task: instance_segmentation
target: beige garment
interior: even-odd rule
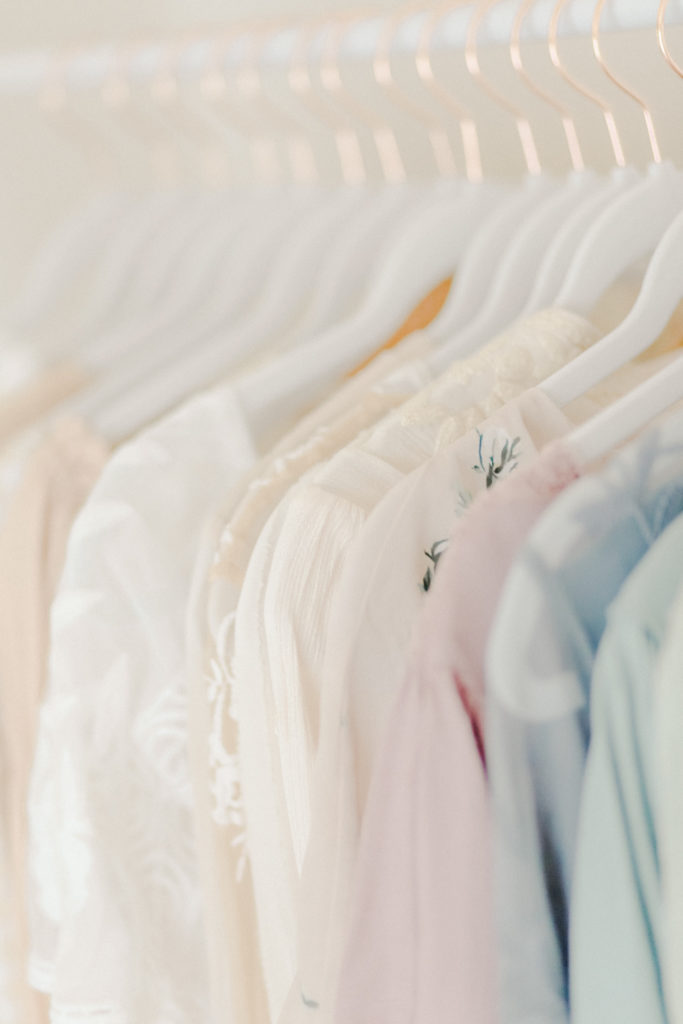
[[[45,998],[29,989],[23,981],[28,947],[28,930],[26,909],[27,795],[36,737],[38,713],[46,675],[49,610],[62,568],[69,532],[74,519],[89,494],[107,458],[107,448],[78,420],[62,420],[28,459],[21,480],[8,505],[0,530],[0,749],[2,786],[0,793],[4,832],[7,840],[15,933],[16,997],[22,1010],[16,1020],[26,1024],[48,1020]]]
[[[230,701],[229,666],[222,663],[222,633],[216,638],[211,622],[205,630],[207,606],[210,620],[216,602],[222,614],[226,606],[235,608],[251,551],[270,512],[305,470],[334,453],[364,428],[401,402],[405,395],[399,388],[382,388],[394,369],[415,361],[428,350],[429,340],[423,336],[405,341],[394,351],[385,351],[300,422],[247,477],[228,508],[224,508],[209,531],[198,566],[192,600],[195,669],[190,700],[190,751],[195,793],[194,804],[209,953],[213,1017],[216,1022],[231,1020],[260,1024],[268,1019],[249,864],[242,841],[245,825],[236,772],[237,724],[224,712]]]
[[[80,390],[88,383],[90,378],[84,369],[72,363],[64,362],[44,371],[37,378],[29,380],[23,387],[7,396],[3,396],[0,406],[0,448],[4,447],[11,438],[32,425],[62,401]]]

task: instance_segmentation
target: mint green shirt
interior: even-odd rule
[[[668,614],[683,579],[683,513],[672,521],[625,582],[608,611],[607,624],[596,658],[591,686],[591,737],[581,799],[570,916],[569,979],[572,1024],[664,1024],[667,1018],[660,965],[661,895],[654,802],[657,794],[653,738],[654,684],[659,653],[666,635]]]

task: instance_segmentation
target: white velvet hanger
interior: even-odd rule
[[[670,363],[632,391],[570,433],[567,442],[570,448],[585,466],[606,456],[618,446],[636,435],[657,417],[670,407],[683,399],[683,356],[679,355]]]
[[[588,391],[626,363],[644,352],[664,330],[683,297],[683,203],[682,199],[678,215],[665,233],[648,266],[639,295],[631,311],[622,323],[598,342],[540,385],[551,399],[562,406]]]
[[[619,196],[597,219],[584,239],[575,256],[563,285],[555,299],[555,305],[588,315],[609,286],[640,259],[652,252],[673,219],[683,206],[683,174],[669,162],[650,166],[646,179]]]
[[[154,349],[167,355],[203,332],[203,324],[211,325],[236,316],[254,300],[281,241],[291,231],[294,221],[305,216],[310,196],[278,191],[238,194],[187,246],[175,271],[175,280],[167,284],[162,302],[152,307],[147,316],[137,316],[92,340],[81,357],[88,367],[103,372],[109,364],[119,365],[122,359],[144,346],[146,359]]]
[[[510,54],[513,65],[527,85],[536,92],[560,114],[566,135],[573,171],[565,183],[535,205],[502,247],[502,252],[487,292],[475,316],[465,324],[460,324],[453,337],[439,348],[432,357],[432,364],[436,371],[445,370],[453,361],[471,353],[493,337],[521,313],[532,289],[538,269],[552,241],[578,204],[594,193],[599,188],[599,179],[591,172],[583,170],[583,161],[573,121],[563,107],[551,96],[537,86],[526,73],[522,60],[520,43],[522,23],[534,0],[524,0],[517,13],[510,42]],[[528,177],[532,179],[540,174],[540,163],[530,124],[524,113],[511,103],[508,97],[482,75],[478,59],[476,42],[478,26],[488,10],[497,0],[492,0],[477,7],[470,21],[466,54],[469,69],[475,78],[500,106],[515,118],[526,163]]]
[[[620,367],[646,350],[664,330],[683,298],[683,196],[679,196],[677,214],[659,242],[649,263],[639,294],[631,311],[620,325],[592,347],[549,378],[541,385],[545,393],[560,406],[567,404],[599,383]],[[667,0],[661,0],[658,16],[660,44],[669,63],[678,74],[683,74],[664,47],[662,25]],[[633,227],[641,227],[649,241],[651,236],[646,225],[638,224]],[[588,424],[582,435],[585,444],[590,430]],[[659,392],[654,388],[652,396]]]
[[[598,184],[598,177],[590,172],[570,175],[567,184],[536,207],[531,215],[513,236],[504,253],[486,299],[478,315],[450,340],[437,349],[431,361],[438,373],[444,370],[454,361],[475,351],[501,331],[521,314],[533,284],[538,267],[550,244],[575,208]]]
[[[216,215],[216,197],[201,191],[175,186],[162,190],[148,200],[135,204],[117,226],[113,237],[103,239],[101,258],[95,268],[94,278],[85,292],[85,301],[69,324],[50,343],[50,351],[65,355],[74,354],[87,345],[99,332],[152,305],[159,295],[159,285],[167,276],[166,270],[183,250],[193,232]],[[98,101],[99,120],[107,124],[106,112],[116,111],[114,124],[107,127],[107,134],[123,134],[129,145],[134,136],[122,127],[127,123],[126,114],[132,103],[124,70],[135,47],[122,47],[113,71],[104,81]],[[179,133],[152,105],[152,116],[172,132],[174,142],[178,143]],[[142,141],[147,143],[147,134],[142,132]]]
[[[125,324],[153,312],[168,293],[168,283],[189,248],[219,217],[229,224],[230,218],[229,202],[214,194],[200,194],[180,203],[169,197],[169,202],[151,224],[143,225],[141,217],[129,235],[109,247],[93,288],[77,321],[63,337],[60,343],[65,353],[74,354],[87,353],[93,339],[114,327]],[[116,360],[116,352],[111,350],[112,361]]]
[[[300,300],[302,263],[314,258],[323,243],[327,220],[321,221],[322,209],[309,189],[298,192],[295,199],[287,190],[263,221],[252,224],[241,248],[234,250],[235,264],[232,268],[223,264],[219,270],[231,271],[224,280],[214,280],[214,298],[203,308],[201,318],[193,313],[180,319],[172,331],[156,331],[91,388],[69,402],[69,410],[97,424],[114,409],[121,424],[119,437],[134,431],[124,427],[128,409],[145,406],[145,393],[154,378],[160,389],[177,361],[185,368],[204,358],[202,345],[220,349],[225,369],[250,356],[249,337],[245,327],[251,320],[255,346],[262,338],[260,327],[266,327],[272,317],[281,326],[283,316]],[[288,284],[299,280],[298,290],[295,295]],[[271,288],[274,279],[281,282],[278,290]]]
[[[566,66],[560,55],[558,41],[561,13],[570,0],[558,0],[552,13],[548,33],[548,48],[552,63],[560,75],[578,94],[587,99],[595,106],[604,119],[614,158],[615,168],[609,178],[575,210],[553,240],[539,268],[535,283],[524,311],[527,314],[554,304],[578,249],[602,210],[641,180],[639,172],[634,167],[626,167],[623,146],[616,122],[608,105],[601,96],[576,78]]]
[[[103,238],[110,238],[117,224],[134,201],[133,197],[122,192],[106,192],[91,199],[62,220],[42,244],[21,285],[19,292],[1,316],[3,325],[14,333],[31,335],[52,314],[60,301],[92,260],[93,252],[101,250]]]
[[[652,152],[653,161],[644,180],[616,199],[599,217],[586,236],[570,266],[566,279],[556,297],[555,304],[585,315],[589,314],[606,289],[635,263],[652,252],[683,205],[683,173],[669,163],[663,162],[650,110],[640,96],[618,78],[604,61],[599,39],[600,17],[606,0],[598,0],[595,8],[592,27],[592,39],[595,56],[606,76],[641,107]]]
[[[414,211],[388,261],[372,284],[359,311],[344,324],[297,348],[311,353],[304,360],[295,355],[291,366],[284,356],[277,386],[284,400],[292,393],[304,395],[303,401],[315,400],[326,387],[387,339],[418,303],[441,281],[452,274],[474,226],[501,196],[501,187],[485,185],[470,189],[443,184],[425,197],[424,207]],[[266,296],[267,306],[251,324],[234,325],[230,332],[223,332],[197,352],[169,366],[158,381],[149,382],[156,397],[150,398],[149,392],[128,396],[125,406],[98,411],[98,421],[110,436],[128,433],[139,423],[173,405],[186,394],[208,386],[229,368],[229,351],[239,348],[245,357],[266,340],[266,333],[284,329],[270,313],[278,309],[277,296],[283,290],[270,284]],[[393,147],[392,170],[400,159],[399,150]],[[287,279],[287,290],[291,289],[293,281]],[[259,370],[254,387],[258,388]]]
[[[299,339],[304,340],[322,331],[334,321],[343,319],[359,307],[381,263],[389,258],[389,252],[396,244],[404,225],[418,205],[424,205],[425,190],[419,186],[391,185],[369,190],[363,206],[332,242],[319,276],[310,302],[295,328]]]
[[[563,224],[550,244],[537,272],[534,286],[524,309],[523,316],[553,305],[558,305],[556,297],[563,284],[572,261],[586,236],[603,210],[638,183],[640,176],[634,167],[615,168],[608,180],[600,183],[596,191],[587,196]]]
[[[543,174],[535,174],[526,178],[522,189],[515,188],[485,219],[474,236],[459,265],[457,274],[442,308],[428,328],[430,337],[439,340],[445,340],[474,319],[485,301],[493,277],[508,243],[536,206],[556,191],[559,184]],[[416,54],[416,68],[419,79],[430,95],[438,101],[449,118],[455,117],[459,125],[464,154],[467,180],[474,183],[482,180],[482,166],[479,139],[476,123],[471,115],[437,79],[432,60],[432,41],[437,27],[443,15],[443,11],[438,10],[425,20]],[[475,72],[475,79],[482,77]]]
[[[250,375],[245,386],[247,404],[254,397],[253,407],[264,420],[279,415],[283,403],[298,395],[304,405],[316,401],[327,388],[388,338],[422,299],[438,284],[451,275],[472,231],[501,193],[495,186],[474,186],[472,198],[461,192],[457,200],[444,198],[427,212],[420,210],[404,232],[388,263],[384,265],[359,311],[342,324],[331,328]],[[225,354],[237,348],[244,355],[253,350],[254,338],[237,327],[217,338],[210,352],[204,351],[200,360],[190,357],[173,365],[157,380],[149,382],[150,391],[140,391],[136,403],[96,412],[97,422],[105,436],[117,437],[176,404],[187,394],[211,386],[230,366]],[[262,340],[262,323],[258,323],[258,339]]]

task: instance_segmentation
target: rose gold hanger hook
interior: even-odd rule
[[[236,127],[237,133],[246,139],[253,170],[258,180],[267,184],[274,184],[282,181],[288,174],[279,155],[277,144],[271,133],[261,131],[257,119],[250,117],[246,105],[242,103],[232,104],[229,98],[230,88],[228,75],[225,68],[226,59],[240,41],[244,41],[245,55],[240,61],[234,76],[235,88],[239,96],[252,101],[265,98],[258,63],[258,59],[267,39],[261,39],[266,26],[260,22],[249,25],[240,24],[224,32],[213,47],[209,62],[199,81],[200,92],[210,104],[222,103],[224,115],[227,109],[230,130]]]
[[[244,122],[230,104],[228,98],[229,88],[224,63],[227,54],[234,44],[238,34],[236,29],[221,32],[220,38],[214,39],[196,83],[198,98],[184,92],[184,97],[192,114],[210,133],[217,144],[213,150],[209,147],[205,160],[205,169],[210,184],[230,182],[232,174],[231,156],[235,150],[250,152],[254,174],[266,184],[280,179],[281,173],[276,153],[265,171],[258,163],[258,147],[254,137],[253,125]]]
[[[421,107],[397,83],[391,64],[391,54],[397,37],[404,23],[416,13],[416,9],[407,9],[388,18],[380,35],[373,63],[373,69],[376,81],[383,87],[393,102],[422,124],[426,122],[435,165],[441,177],[454,177],[457,172],[456,159],[447,133],[434,115]]]
[[[569,71],[561,59],[558,46],[559,25],[562,11],[570,0],[558,0],[553,12],[550,23],[548,41],[550,56],[555,67],[569,85],[590,101],[599,107],[603,116],[613,151],[615,162],[618,167],[624,167],[626,162],[622,143],[615,119],[611,109],[604,99],[575,78]]]
[[[601,48],[599,35],[600,29],[600,19],[606,0],[597,0],[592,21],[591,35],[594,54],[603,71],[612,82],[641,107],[655,164],[661,163],[662,159],[651,112],[645,101],[632,89],[627,85],[609,68],[604,59]]]
[[[237,76],[237,88],[244,96],[260,99],[270,111],[274,112],[277,122],[284,118],[287,123],[286,146],[291,174],[294,181],[308,186],[320,182],[321,176],[310,140],[298,131],[299,125],[297,118],[285,104],[276,102],[266,89],[261,66],[261,62],[264,52],[277,33],[290,27],[286,21],[274,20],[253,28],[249,35],[250,44],[249,56],[246,66],[241,67]],[[296,131],[292,131],[292,125],[296,126]]]
[[[500,106],[514,117],[528,172],[531,176],[541,174],[541,168],[538,152],[529,120],[519,108],[515,105],[483,75],[479,61],[477,45],[477,34],[479,26],[487,13],[498,0],[480,0],[469,22],[465,53],[467,68],[479,86]]]
[[[156,177],[167,184],[176,185],[184,178],[184,165],[189,152],[194,157],[194,151],[187,148],[187,141],[177,123],[168,117],[161,104],[149,101],[150,95],[141,90],[139,94],[134,94],[131,84],[131,69],[136,56],[151,44],[143,38],[130,38],[117,47],[111,71],[103,80],[100,94],[104,108],[119,114],[118,122],[124,132],[136,139],[150,162]],[[152,87],[157,76],[152,79]]]
[[[572,168],[576,171],[582,171],[585,165],[574,120],[568,109],[552,95],[544,90],[533,80],[524,67],[521,51],[521,33],[524,19],[537,0],[522,0],[514,22],[510,42],[510,55],[513,66],[527,86],[537,95],[547,103],[559,114],[564,131]]]
[[[480,182],[483,177],[483,171],[478,133],[475,120],[436,78],[432,62],[432,41],[438,25],[445,13],[453,8],[452,2],[441,9],[428,13],[419,38],[416,54],[416,68],[421,81],[458,121],[464,154],[466,178],[471,182]]]
[[[356,15],[335,22],[331,27],[320,65],[320,79],[324,88],[341,103],[345,106],[351,117],[359,120],[366,125],[371,133],[385,181],[394,184],[404,183],[407,176],[394,130],[390,125],[378,123],[378,118],[347,90],[343,82],[340,66],[340,53],[344,37],[353,26],[367,20],[367,16]]]
[[[349,185],[357,185],[366,182],[368,178],[359,137],[353,126],[351,119],[345,117],[346,127],[342,128],[339,123],[339,117],[331,113],[321,95],[314,87],[310,67],[310,49],[316,37],[320,35],[323,27],[320,23],[311,23],[300,30],[293,52],[288,74],[288,83],[293,93],[298,99],[333,135],[343,181]]]
[[[683,78],[683,69],[672,56],[665,34],[664,23],[665,15],[669,0],[661,0],[658,10],[657,17],[657,33],[660,49],[666,61],[674,72]]]
[[[49,62],[44,79],[37,96],[39,109],[57,129],[61,138],[66,139],[76,152],[82,155],[85,146],[86,160],[95,176],[115,173],[120,169],[111,153],[106,156],[106,143],[111,141],[111,132],[103,131],[101,119],[94,120],[82,114],[70,100],[68,79],[74,63],[80,56],[88,51],[83,47],[70,47],[56,54]],[[105,147],[101,146],[103,134],[105,139]],[[55,124],[59,114],[61,123]]]
[[[204,104],[190,101],[181,79],[181,63],[186,53],[192,46],[205,41],[207,37],[195,30],[176,35],[166,42],[159,61],[159,66],[149,86],[149,95],[169,124],[182,139],[183,147],[199,168],[202,183],[211,188],[228,185],[231,180],[231,167],[227,133],[224,128],[220,130]],[[204,77],[218,80],[220,76],[218,69],[213,67],[212,59],[217,47],[208,53],[207,70],[199,78],[200,92],[207,96],[210,89],[204,90]],[[242,133],[239,140],[244,147],[246,141]]]

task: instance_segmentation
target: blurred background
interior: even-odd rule
[[[87,196],[109,186],[123,164],[129,182],[140,185],[166,175],[172,185],[178,172],[191,178],[202,169],[191,165],[200,125],[187,122],[164,129],[168,168],[149,158],[149,133],[159,128],[147,114],[129,111],[117,119],[100,116],[99,101],[86,100],[74,116],[52,116],[40,108],[35,96],[8,96],[0,94],[0,304],[13,294],[38,246],[51,226]],[[178,38],[187,34],[218,38],[232,25],[259,18],[293,22],[352,14],[360,8],[347,0],[192,0],[49,0],[0,0],[0,60],[38,51],[58,52],[60,48]],[[667,68],[658,50],[655,31],[657,0],[609,0],[607,21],[637,3],[650,10],[652,27],[646,31],[604,32],[605,54],[652,106],[664,155],[683,165],[683,133],[678,101],[683,85]],[[485,174],[515,179],[525,172],[514,120],[477,88],[466,70],[463,53],[435,52],[434,67],[440,81],[465,103],[480,127]],[[537,138],[544,170],[554,174],[567,172],[569,160],[559,116],[523,84],[513,68],[507,46],[488,46],[481,49],[481,67],[528,116]],[[345,86],[378,117],[395,128],[409,176],[424,179],[437,175],[425,124],[385,98],[373,78],[371,60],[345,70]],[[600,92],[613,108],[624,138],[627,160],[643,167],[652,159],[640,109],[607,80],[595,61],[589,35],[564,38],[561,51],[567,64],[580,79]],[[552,66],[546,40],[525,40],[524,59],[530,73],[577,116],[587,161],[598,170],[608,170],[613,160],[600,111],[570,89]],[[399,55],[393,63],[393,71],[408,93],[419,88],[414,64]],[[330,182],[338,181],[338,167],[331,155],[330,141],[319,136],[321,163]],[[366,14],[401,10],[395,0],[367,0],[362,9]],[[683,29],[671,26],[668,35],[673,50],[683,55]],[[670,0],[669,21],[680,21],[683,0]],[[371,174],[380,179],[381,169],[368,144],[367,162]],[[288,92],[282,73],[271,82],[271,89]],[[459,146],[457,124],[444,122]],[[184,149],[179,162],[174,147]]]

